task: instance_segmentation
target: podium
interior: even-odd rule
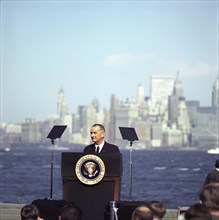
[[[78,177],[76,173],[76,168],[79,160],[87,155],[87,154],[75,152],[63,152],[61,158],[62,189],[63,195],[63,200],[70,202],[73,202],[81,208],[83,215],[82,220],[105,220],[105,213],[107,205],[109,205],[110,201],[118,201],[120,198],[120,194],[122,170],[122,153],[93,154],[92,155],[99,157],[103,161],[105,168],[105,173],[101,181],[96,184],[88,185],[82,182]]]

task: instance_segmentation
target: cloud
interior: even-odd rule
[[[104,59],[103,64],[105,67],[122,66],[123,66],[127,64],[134,59],[134,56],[132,54],[126,53],[119,53],[117,54],[113,54],[108,56]]]
[[[167,75],[175,74],[178,70],[180,73],[180,75],[193,76],[207,75],[214,74],[218,74],[218,67],[217,65],[213,66],[205,62],[199,62],[195,63],[192,65],[190,65],[185,62],[179,61],[181,62],[174,62],[167,60],[166,60],[159,56],[155,54],[145,53],[116,53],[118,54],[113,54],[106,57],[105,58],[103,62],[104,67],[119,68],[124,68],[124,72],[128,69],[132,69],[134,67],[140,71],[143,72],[147,73],[148,72],[158,74],[169,74]]]
[[[113,54],[106,57],[103,62],[104,66],[119,66],[132,63],[132,64],[136,63],[140,63],[140,62],[144,63],[149,61],[151,62],[159,59],[155,55],[155,54],[137,53],[116,53],[118,54]]]
[[[218,65],[212,66],[205,62],[198,62],[193,65],[189,65],[184,62],[180,62],[179,64],[173,64],[166,68],[169,69],[171,71],[179,70],[181,75],[192,76],[205,75],[214,74],[218,73]]]

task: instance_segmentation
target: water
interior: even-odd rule
[[[177,208],[180,206],[188,206],[198,201],[198,192],[202,186],[207,173],[213,169],[215,160],[218,159],[218,155],[212,155],[208,154],[204,151],[186,151],[178,150],[174,151],[168,150],[132,150],[132,187],[130,187],[130,151],[122,151],[123,159],[123,173],[121,191],[121,200],[130,200],[130,195],[132,201],[144,201],[159,200],[164,202],[168,208]],[[26,149],[24,148],[18,149],[14,148],[9,152],[0,152],[0,167],[1,171],[0,178],[0,202],[11,203],[29,203],[36,199],[49,198],[50,194],[51,155],[52,151],[46,148],[35,147]],[[53,199],[62,199],[61,156],[61,151],[54,151],[53,184]]]

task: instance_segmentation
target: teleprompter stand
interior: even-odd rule
[[[47,138],[51,139],[52,147],[51,165],[51,171],[50,188],[50,198],[52,201],[53,193],[53,165],[54,161],[53,157],[54,158],[53,154],[54,150],[54,142],[56,138],[60,138],[65,130],[67,126],[68,125],[55,125],[50,132],[47,137]]]
[[[134,128],[128,127],[119,127],[120,132],[123,139],[126,140],[130,141],[130,147],[132,146],[133,141],[138,140],[138,138]],[[110,201],[110,220],[118,220],[118,213],[117,215],[118,207],[118,201]],[[129,199],[131,202],[132,192],[132,148],[130,148],[130,168],[129,183]]]
[[[134,128],[130,127],[119,127],[120,132],[123,139],[126,140],[130,141],[130,147],[132,146],[133,142],[133,141],[138,140],[138,137],[136,133]],[[130,167],[129,184],[129,199],[131,202],[132,194],[132,148],[130,148]]]

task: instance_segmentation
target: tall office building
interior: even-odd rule
[[[142,104],[144,102],[145,96],[144,86],[140,84],[137,86],[137,88],[136,101],[138,105]]]
[[[73,118],[71,114],[69,114],[68,109],[68,108],[65,97],[64,93],[64,89],[63,91],[62,87],[58,93],[57,102],[57,111],[58,121],[55,123],[59,123],[62,124],[67,125],[67,128],[65,132],[62,137],[62,140],[67,141],[68,141],[69,135],[70,132],[71,134],[73,130],[72,126],[73,122]]]
[[[212,107],[216,107],[219,108],[219,75],[215,80],[214,85],[213,83],[212,94]]]
[[[90,103],[95,107],[97,113],[98,112],[100,111],[100,107],[99,100],[95,98],[96,99],[92,99],[94,100]]]
[[[174,83],[173,93],[169,96],[168,101],[168,124],[169,126],[173,126],[177,124],[177,119],[179,115],[179,111],[178,110],[180,103],[180,98],[184,97],[183,96],[183,85],[181,81],[179,79],[179,73],[177,73],[177,76]]]
[[[115,143],[115,129],[116,131],[115,122],[116,124],[115,113],[117,107],[118,109],[119,104],[119,100],[114,93],[113,95],[112,93],[110,103],[109,120],[108,137],[109,142]]]
[[[115,116],[115,138],[116,142],[119,146],[124,144],[122,138],[122,137],[118,128],[121,127],[135,127],[135,125],[137,121],[139,116],[138,111],[138,107],[136,104],[132,104],[133,103],[129,104],[121,105],[116,109]]]
[[[62,87],[58,93],[57,102],[57,113],[59,117],[59,119],[64,120],[65,115],[68,114],[68,107],[65,99],[64,90],[63,91]]]
[[[154,105],[158,104],[162,104],[167,105],[168,101],[168,97],[173,93],[175,78],[174,76],[156,75],[151,77],[151,81],[150,96],[151,101]]]
[[[176,78],[174,83],[173,94],[179,97],[184,97],[183,94],[183,86],[182,82],[179,78],[179,72],[178,70]]]
[[[189,118],[189,114],[187,109],[186,102],[184,97],[180,97],[179,100],[178,108],[177,110],[178,114],[177,121],[177,127],[182,133],[182,146],[188,146],[190,141],[189,139],[191,132],[191,127]]]
[[[84,139],[88,144],[90,140],[90,129],[91,125],[95,124],[96,122],[96,112],[97,114],[96,110],[95,106],[94,106],[91,104],[84,107],[86,108],[83,109],[83,113],[82,117],[84,118],[83,129],[83,135]]]
[[[21,129],[21,139],[22,143],[39,143],[42,137],[42,133],[41,135],[40,130],[41,122],[36,120],[35,118],[28,118],[24,120],[26,121],[22,123]]]

